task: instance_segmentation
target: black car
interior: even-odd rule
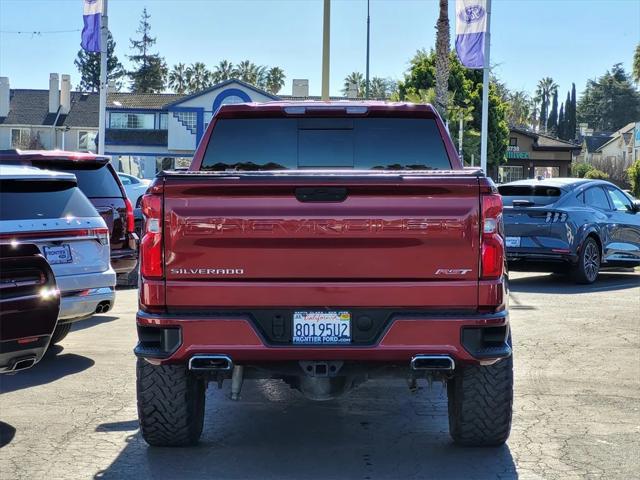
[[[49,264],[36,245],[27,243],[20,244],[3,243],[0,239],[0,373],[14,372],[31,367],[41,359],[48,346],[57,323],[60,303],[60,298],[53,272]]]
[[[503,197],[506,252],[510,270],[563,272],[572,274],[578,283],[591,283],[596,280],[601,267],[634,267],[640,265],[640,201],[634,199],[614,185],[606,181],[574,178],[556,178],[539,180],[532,179],[508,183],[497,187]]]

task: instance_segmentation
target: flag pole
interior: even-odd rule
[[[99,121],[98,144],[98,154],[103,155],[105,151],[106,109],[107,94],[108,86],[107,78],[108,38],[108,25],[107,6],[108,0],[103,0],[103,6],[101,20],[101,29],[100,75],[99,110]]]
[[[322,63],[322,101],[329,101],[330,97],[329,80],[330,82],[330,5],[330,0],[324,0],[323,13],[323,40]]]
[[[486,26],[485,45],[484,58],[483,79],[482,102],[481,133],[481,161],[480,165],[482,170],[487,174],[488,127],[489,88],[490,72],[490,30],[491,8],[491,0],[486,0]]]
[[[366,56],[366,75],[365,98],[369,100],[370,88],[370,82],[369,78],[370,68],[370,13],[369,15],[370,9],[370,4],[369,0],[367,0],[367,33]]]

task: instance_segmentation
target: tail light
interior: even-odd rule
[[[106,228],[98,228],[93,231],[99,243],[103,245],[109,245],[110,236],[109,235],[109,230]]]
[[[161,279],[164,275],[162,248],[162,203],[161,196],[152,194],[145,194],[142,198],[142,211],[145,218],[145,226],[142,239],[140,245],[140,270],[143,277],[151,279]]]
[[[481,259],[481,279],[495,279],[501,277],[503,273],[504,255],[504,245],[502,231],[502,214],[503,208],[501,195],[496,194],[482,195],[482,214]]]
[[[562,223],[566,222],[567,218],[567,214],[566,213],[556,212],[547,212],[546,217],[546,223]]]
[[[126,212],[127,228],[127,232],[131,234],[135,232],[135,223],[133,207],[129,199],[125,197]]]

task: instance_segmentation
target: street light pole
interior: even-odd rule
[[[369,100],[370,89],[369,78],[370,56],[370,0],[367,0],[367,33],[366,56],[366,75],[365,94],[365,98]]]
[[[329,101],[329,85],[330,63],[330,0],[324,0],[323,25],[323,41],[322,64],[322,101]]]

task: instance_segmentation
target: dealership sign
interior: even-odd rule
[[[518,146],[508,146],[507,153],[507,158],[510,159],[529,159],[529,152],[522,152],[520,151]]]

